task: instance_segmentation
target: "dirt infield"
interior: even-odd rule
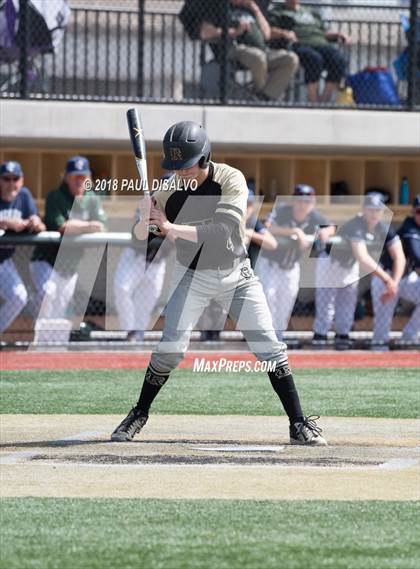
[[[3,415],[1,421],[1,496],[10,496],[192,498],[379,500],[420,500],[419,437],[420,421],[354,418],[323,418],[323,425],[331,446],[316,448],[295,447],[288,444],[286,419],[273,417],[217,416],[152,416],[143,433],[133,443],[109,443],[109,434],[121,418],[116,416],[88,415]]]
[[[62,369],[141,369],[147,366],[150,356],[150,352],[135,353],[113,352],[108,351],[100,352],[24,352],[2,351],[0,355],[0,369],[7,370]],[[293,368],[347,368],[390,367],[420,367],[420,353],[413,351],[380,353],[361,351],[351,351],[345,352],[327,351],[317,352],[309,351],[289,352],[289,361]],[[205,358],[209,361],[217,361],[222,357],[230,361],[254,361],[255,357],[251,353],[241,352],[234,353],[228,352],[201,352],[189,352],[178,367],[186,369],[191,369],[195,358]]]

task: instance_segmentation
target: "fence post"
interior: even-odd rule
[[[144,35],[145,31],[145,11],[144,0],[138,0],[138,52],[137,81],[137,95],[141,100],[144,95],[144,43],[145,39]]]
[[[410,27],[408,33],[408,85],[407,102],[408,110],[413,110],[418,103],[417,100],[418,83],[417,76],[418,72],[417,65],[417,57],[420,57],[420,35],[420,7],[419,0],[410,0]]]
[[[29,36],[28,0],[19,0],[19,39],[20,57],[19,62],[20,84],[20,97],[23,99],[27,99],[29,94],[28,91],[28,64],[27,57],[28,59]]]
[[[219,81],[220,91],[220,100],[221,104],[226,104],[227,100],[227,90],[229,78],[228,75],[228,61],[229,39],[228,33],[229,23],[229,17],[230,11],[229,0],[225,0],[223,3],[223,16],[222,37],[221,39],[222,43],[220,71]]]

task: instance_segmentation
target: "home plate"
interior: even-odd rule
[[[189,446],[188,448],[201,451],[220,452],[280,452],[284,450],[285,446],[274,446],[252,445],[234,445],[212,446],[195,446]]]

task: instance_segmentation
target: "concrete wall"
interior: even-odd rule
[[[158,148],[168,126],[180,120],[194,120],[204,125],[215,148],[243,151],[323,152],[355,154],[363,152],[393,154],[418,154],[420,150],[420,113],[345,110],[273,109],[268,108],[167,105],[144,105],[138,107],[141,112],[146,136],[149,148]],[[125,114],[131,104],[88,103],[74,102],[0,100],[0,131],[2,148],[33,148],[39,146],[46,148],[69,147],[104,149],[128,149],[129,145]]]

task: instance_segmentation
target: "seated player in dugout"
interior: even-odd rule
[[[212,2],[198,2],[194,0],[187,0],[180,14],[180,18],[191,39],[198,39],[208,43],[212,50],[216,61],[221,64],[225,47],[223,40],[223,24],[228,17],[228,45],[227,60],[239,64],[251,72],[255,96],[262,101],[274,101],[282,99],[292,76],[296,73],[299,63],[298,56],[294,53],[282,48],[271,49],[267,43],[270,39],[270,27],[265,15],[268,2],[261,0],[231,0],[225,10],[225,0],[212,0]]]
[[[319,417],[308,417],[304,415],[288,362],[286,345],[277,339],[268,307],[260,282],[253,272],[246,251],[245,233],[248,190],[245,178],[240,171],[227,165],[212,162],[210,142],[202,126],[190,121],[182,121],[170,127],[164,136],[162,168],[175,171],[174,178],[180,188],[154,192],[152,200],[145,196],[140,203],[141,218],[134,231],[138,239],[148,239],[148,225],[157,225],[162,234],[175,242],[176,263],[172,278],[171,294],[166,308],[164,329],[161,340],[151,356],[138,402],[111,435],[111,440],[121,442],[130,441],[146,424],[152,403],[168,379],[171,372],[183,359],[190,341],[191,333],[203,311],[213,299],[221,304],[243,333],[250,349],[259,361],[273,362],[273,370],[268,373],[271,384],[279,398],[290,421],[290,444],[311,445],[327,445],[315,420]],[[195,179],[197,186],[194,190],[191,184],[182,185]]]

